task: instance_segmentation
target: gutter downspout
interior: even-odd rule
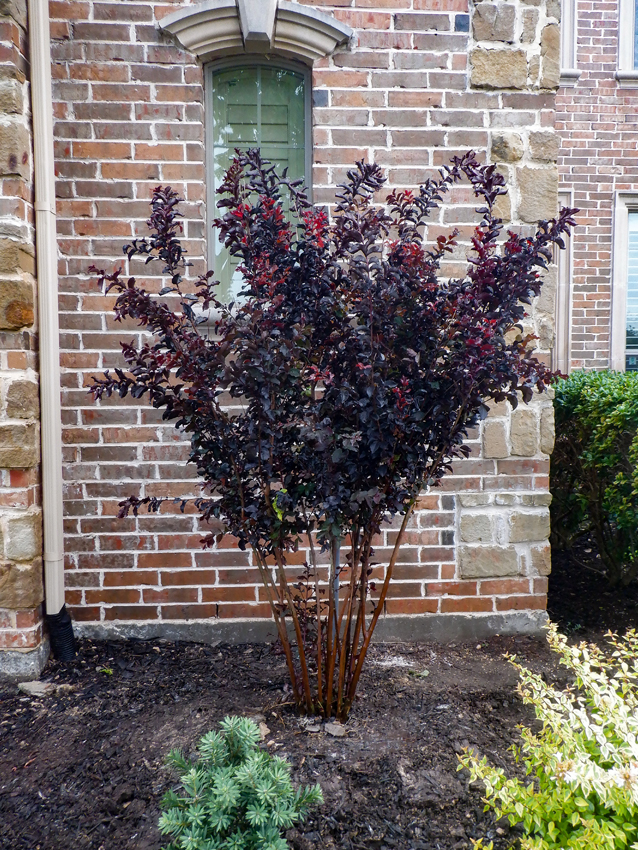
[[[28,24],[31,74],[31,106],[34,142],[35,222],[36,260],[38,295],[41,422],[41,453],[45,588],[46,613],[54,655],[61,660],[67,660],[75,654],[71,621],[65,609],[64,579],[63,505],[60,360],[59,337],[56,216],[55,195],[50,34],[48,0],[28,0]],[[60,641],[59,627],[63,627],[67,637]]]

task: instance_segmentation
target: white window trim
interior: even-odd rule
[[[638,88],[638,69],[634,68],[634,43],[636,23],[635,6],[635,0],[619,0],[618,43],[618,63],[616,77],[621,88]]]
[[[560,86],[575,86],[582,72],[577,67],[577,41],[578,29],[577,0],[561,0],[561,42],[560,49],[561,55]]]
[[[628,243],[629,211],[638,211],[638,193],[630,193],[618,192],[615,201],[613,229],[611,312],[611,330],[610,365],[613,370],[625,372],[626,340],[627,287],[628,265]]]
[[[565,374],[569,374],[571,361],[572,288],[573,266],[573,243],[571,237],[565,236],[566,245],[565,250],[557,250],[557,279],[555,317],[555,338],[553,354],[553,368]],[[559,206],[573,208],[573,190],[560,190],[559,195]]]

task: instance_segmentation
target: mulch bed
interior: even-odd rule
[[[382,645],[374,647],[344,738],[307,730],[286,700],[286,669],[280,657],[264,646],[210,646],[152,641],[80,641],[78,658],[72,665],[49,662],[42,678],[61,686],[52,696],[28,697],[12,686],[0,686],[0,848],[15,850],[133,850],[155,850],[168,844],[157,831],[159,801],[174,779],[163,763],[169,749],[178,746],[191,753],[199,737],[227,714],[253,715],[270,729],[263,744],[291,762],[295,783],[321,783],[326,803],[288,836],[292,848],[459,850],[471,846],[470,838],[487,837],[498,850],[511,846],[513,837],[506,823],[496,823],[491,813],[484,813],[479,790],[468,787],[465,775],[457,773],[457,752],[470,745],[497,765],[513,767],[507,748],[518,739],[516,725],[532,718],[514,694],[516,673],[502,658],[504,652],[514,652],[550,680],[565,681],[542,640],[525,637],[495,637],[478,645]],[[597,638],[609,627],[621,629],[637,624],[638,594],[634,589],[611,593],[600,577],[579,566],[587,553],[578,551],[578,564],[565,555],[557,559],[550,585],[550,615],[577,638]]]

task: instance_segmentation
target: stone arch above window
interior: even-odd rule
[[[317,59],[330,54],[339,46],[346,44],[352,36],[352,29],[330,15],[288,0],[213,0],[206,1],[186,7],[165,17],[159,22],[162,29],[172,34],[184,48],[195,54],[204,62],[232,55],[263,53],[298,59],[310,64]]]

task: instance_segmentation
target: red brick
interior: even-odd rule
[[[440,609],[441,613],[481,613],[493,611],[493,605],[492,600],[480,597],[445,597],[440,600]]]

